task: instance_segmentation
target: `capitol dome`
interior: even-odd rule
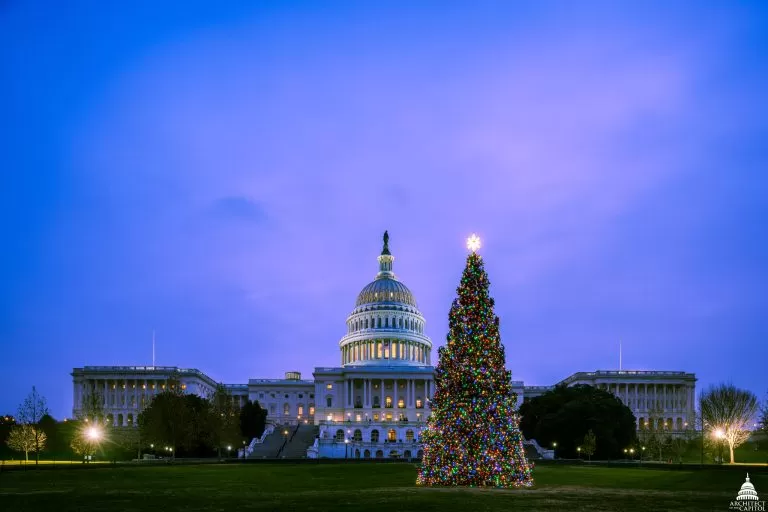
[[[364,287],[357,297],[356,307],[366,304],[386,302],[403,303],[416,308],[417,304],[411,292],[404,284],[397,280],[393,277],[386,277],[378,278]]]
[[[747,473],[746,481],[742,485],[740,490],[738,493],[736,500],[741,501],[747,500],[748,501],[758,501],[759,499],[755,489],[753,485],[750,481],[749,475]]]
[[[339,343],[342,353],[342,365],[431,365],[431,341],[424,333],[425,320],[418,309],[414,296],[407,286],[397,279],[392,269],[394,258],[389,249],[389,234],[385,232],[382,253],[378,256],[379,270],[374,280],[365,286],[357,296],[354,309],[347,319],[347,333]]]

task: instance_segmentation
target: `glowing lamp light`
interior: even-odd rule
[[[100,429],[94,426],[87,429],[86,434],[87,438],[93,441],[97,441],[101,439],[102,435],[102,433]]]
[[[719,439],[721,439],[725,437],[725,433],[723,429],[719,428],[714,431],[714,436]]]
[[[467,240],[467,248],[475,254],[481,246],[481,240],[477,235],[473,233]]]

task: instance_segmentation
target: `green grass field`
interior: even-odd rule
[[[679,511],[727,510],[744,480],[746,470],[676,470],[567,466],[540,466],[535,471],[536,487],[532,489],[510,490],[454,488],[447,489],[415,487],[416,465],[360,463],[355,464],[246,464],[145,467],[117,467],[77,470],[8,471],[0,474],[0,511],[159,511],[164,512],[189,511],[293,510],[370,511],[499,511],[525,507],[530,510],[587,511],[617,510],[634,511],[670,510]],[[751,476],[758,492],[768,498],[768,474],[764,470]]]

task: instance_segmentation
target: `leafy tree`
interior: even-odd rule
[[[211,438],[212,443],[216,448],[218,457],[221,457],[221,450],[223,446],[233,445],[237,446],[241,440],[238,408],[233,404],[231,395],[227,391],[222,385],[218,385],[210,400],[211,404],[210,426]]]
[[[43,417],[48,414],[47,402],[45,398],[37,393],[36,389],[33,385],[32,391],[25,399],[19,407],[16,421],[20,424],[31,426],[37,426]],[[27,432],[33,432],[35,436],[35,449],[29,451],[34,451],[36,458],[36,463],[39,463],[39,453],[43,447],[45,441],[44,434],[39,428],[35,428]]]
[[[581,444],[581,451],[588,456],[588,460],[592,461],[591,460],[591,456],[594,455],[596,449],[597,443],[596,437],[592,429],[589,429],[583,440]]]
[[[37,428],[31,425],[23,424],[13,428],[10,433],[6,442],[10,448],[16,451],[23,451],[25,454],[25,460],[29,460],[28,456],[29,452],[37,452],[45,447],[46,435]]]
[[[175,448],[186,442],[189,426],[186,422],[186,405],[182,396],[170,391],[165,391],[155,396],[147,408],[139,414],[138,422],[142,439],[147,442],[159,445],[169,445]]]
[[[149,406],[140,414],[138,419],[141,438],[145,444],[150,443],[160,446],[171,446],[174,450],[174,456],[179,448],[186,451],[204,451],[209,447],[211,438],[210,427],[211,422],[210,418],[211,410],[210,402],[196,395],[184,395],[171,389],[155,396]]]
[[[602,459],[617,458],[623,455],[623,449],[633,444],[636,438],[636,420],[631,410],[612,394],[588,385],[578,385],[570,387],[561,386],[523,403],[520,408],[521,420],[521,428],[526,438],[533,438],[542,446],[551,446],[553,442],[557,443],[558,455],[575,458],[578,454],[576,449],[590,429],[594,432],[596,439],[595,456]]]
[[[728,445],[730,453],[730,463],[735,463],[734,449],[744,443],[751,435],[749,426],[758,411],[758,398],[750,391],[740,389],[731,384],[716,384],[703,391],[700,397],[700,406],[704,427],[709,436],[720,439]]]
[[[241,436],[248,440],[260,437],[264,432],[266,425],[267,411],[261,407],[257,401],[247,401],[240,411],[239,422]]]

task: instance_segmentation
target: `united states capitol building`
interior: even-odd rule
[[[283,379],[253,378],[246,384],[224,384],[236,406],[241,406],[248,401],[257,401],[267,412],[268,427],[261,439],[255,439],[241,451],[241,455],[253,457],[408,458],[421,456],[419,436],[430,413],[429,401],[434,390],[431,339],[424,334],[425,320],[412,293],[393,273],[394,256],[389,251],[389,237],[385,232],[383,249],[378,258],[378,272],[373,281],[363,287],[346,322],[346,332],[339,342],[340,365],[336,367],[315,367],[312,380],[303,379],[298,372],[286,372]],[[73,369],[73,416],[81,418],[85,404],[94,399],[102,401],[106,421],[115,426],[136,427],[139,413],[171,382],[178,382],[184,392],[210,397],[219,384],[200,370],[161,366],[87,366]],[[679,432],[694,426],[695,374],[675,371],[597,371],[575,373],[556,385],[589,384],[613,393],[631,409],[638,420],[638,429],[655,428]],[[526,386],[520,381],[512,381],[519,402],[543,394],[555,386]]]

